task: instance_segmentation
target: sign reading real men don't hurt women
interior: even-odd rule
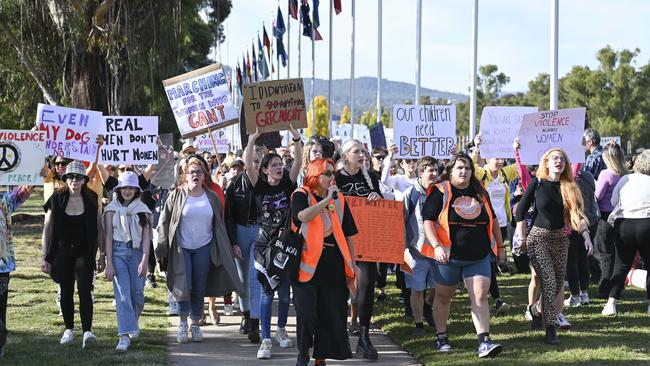
[[[250,134],[254,133],[257,128],[262,132],[266,132],[282,130],[288,130],[291,123],[295,129],[307,127],[307,123],[303,83],[303,79],[290,79],[262,82],[250,85],[244,86],[243,92],[244,98],[243,105],[246,123],[246,131]]]
[[[451,157],[456,138],[456,111],[454,105],[393,105],[393,112],[394,142],[398,147],[397,158],[414,159],[429,156],[446,159]]]
[[[104,144],[100,151],[100,163],[113,165],[124,164],[133,164],[137,165],[152,164],[158,164],[158,116],[104,116]]]
[[[213,64],[163,81],[166,93],[182,137],[187,138],[196,136],[204,133],[211,129],[219,129],[237,123],[239,116],[239,112],[233,104],[232,98],[224,72],[220,64]]]

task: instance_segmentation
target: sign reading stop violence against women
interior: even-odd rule
[[[45,142],[46,155],[61,156],[68,158],[90,162],[94,162],[97,150],[96,140],[97,136],[103,133],[102,118],[102,112],[70,108],[43,104],[39,103],[36,116],[36,125],[41,130],[46,132],[46,144]]]
[[[487,106],[483,109],[480,121],[480,127],[481,141],[480,148],[481,156],[485,158],[515,158],[512,144],[519,131],[524,115],[537,112],[538,107],[521,107],[499,106]]]
[[[213,141],[208,134],[205,134],[197,136],[194,141],[194,145],[199,151],[208,152],[214,154],[214,146],[216,144],[217,153],[224,154],[229,153],[231,143],[230,139],[225,136],[226,132],[222,130],[216,130],[212,132],[212,136],[214,140],[214,144],[213,146]]]
[[[100,163],[113,165],[126,164],[140,165],[147,164],[154,164],[158,163],[158,116],[104,116],[103,121],[104,129],[104,144],[100,151]]]
[[[256,128],[259,128],[260,132],[266,132],[284,130],[288,130],[291,123],[295,129],[307,128],[307,124],[303,78],[279,80],[262,82],[250,85],[244,86],[243,93],[244,98],[243,105],[245,116],[247,133],[251,134],[255,132]]]
[[[585,160],[585,153],[582,144],[582,139],[584,131],[586,108],[574,108],[549,111],[544,111],[525,115],[519,132],[519,136],[521,147],[520,154],[523,164],[530,165],[539,164],[541,158],[545,152],[552,148],[562,148],[567,154],[572,163],[583,163]]]
[[[397,158],[414,159],[429,156],[446,159],[451,157],[456,138],[456,111],[454,105],[393,105],[393,112],[394,142],[398,147]]]
[[[187,138],[202,134],[211,129],[219,129],[237,123],[239,114],[238,109],[234,105],[225,74],[220,64],[213,64],[163,81],[166,93],[182,137]]]
[[[43,185],[43,177],[39,174],[44,165],[46,137],[46,131],[4,130],[0,130],[0,185]]]
[[[354,238],[355,260],[371,262],[392,263],[400,264],[404,263],[404,230],[403,203],[399,201],[379,199],[371,202],[365,197],[346,196],[345,200],[352,214],[359,233]]]

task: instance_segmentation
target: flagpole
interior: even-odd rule
[[[381,105],[382,95],[382,88],[381,90],[382,82],[382,6],[383,0],[378,0],[378,34],[377,57],[377,114],[377,118],[376,122],[381,124],[382,114],[382,109]]]
[[[328,106],[328,120],[327,122],[329,127],[331,125],[332,117],[331,88],[332,90],[332,61],[333,39],[333,11],[334,13],[333,4],[333,0],[330,0],[329,3],[330,3],[329,24],[329,66],[328,89],[328,96],[327,100]],[[329,128],[328,130],[331,137],[331,132]]]
[[[418,105],[420,104],[421,68],[421,38],[422,16],[422,0],[417,0],[416,30],[416,80],[415,100],[414,104]]]
[[[298,78],[302,77],[301,76],[301,39],[302,33],[299,27],[298,34]]]
[[[473,12],[472,35],[473,48],[472,49],[472,69],[471,76],[472,80],[471,82],[470,105],[469,130],[469,137],[472,142],[476,132],[476,126],[477,104],[476,98],[477,90],[477,55],[478,33],[478,0],[473,0]]]
[[[287,52],[287,79],[291,78],[290,73],[290,62],[292,51],[291,53],[290,42],[290,33],[291,15],[289,2],[287,2]]]
[[[558,49],[558,29],[559,7],[559,0],[551,0],[551,58],[550,62],[551,66],[550,79],[550,109],[554,110],[558,108]]]
[[[350,120],[351,128],[350,137],[354,139],[354,130],[355,108],[354,102],[355,94],[354,96],[355,88],[355,79],[354,81],[355,69],[354,65],[355,63],[355,9],[356,5],[355,0],[351,0],[352,25],[351,40],[351,65],[350,88],[350,112],[351,110]]]
[[[312,67],[311,90],[311,107],[312,117],[311,132],[311,136],[314,136],[315,126],[316,121],[315,114],[315,102],[314,104],[315,92],[314,88],[315,80],[315,25],[314,27],[315,19],[315,11],[316,7],[313,3],[312,12],[311,33],[312,55]]]

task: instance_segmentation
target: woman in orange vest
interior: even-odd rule
[[[347,330],[347,306],[348,288],[353,294],[356,290],[356,275],[359,269],[352,260],[354,253],[352,238],[358,232],[351,213],[334,181],[334,163],[328,159],[317,158],[308,165],[303,185],[292,194],[291,211],[294,228],[298,228],[304,240],[299,269],[297,278],[293,278],[294,301],[297,317],[297,340],[299,353],[296,365],[308,365],[310,359],[309,348],[314,347],[313,356],[316,360],[315,365],[324,365],[326,358],[343,360],[352,357]]]
[[[495,255],[500,264],[505,260],[505,249],[498,224],[486,190],[475,176],[474,165],[470,157],[463,153],[458,153],[451,159],[440,178],[440,182],[430,189],[422,211],[425,233],[427,238],[434,248],[434,256],[438,265],[434,267],[433,273],[436,284],[436,293],[434,301],[434,316],[437,334],[436,347],[441,352],[451,352],[447,334],[447,325],[451,301],[458,283],[463,279],[471,302],[471,312],[479,342],[478,353],[479,358],[496,356],[502,349],[502,345],[492,342],[489,333],[489,306],[487,296],[490,285],[491,269],[490,262]]]

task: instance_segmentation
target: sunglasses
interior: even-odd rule
[[[322,175],[329,178],[333,177],[334,173],[333,171],[329,170],[324,172],[320,175]]]
[[[68,174],[66,178],[66,180],[73,181],[83,181],[85,180],[85,176],[80,174]]]
[[[70,163],[62,161],[58,161],[53,164],[57,167],[63,167],[68,165]]]
[[[121,172],[130,171],[134,171],[133,168],[129,167],[120,167],[117,169]]]
[[[384,155],[373,155],[373,159],[374,158],[378,160],[382,160],[385,159],[386,156]]]

